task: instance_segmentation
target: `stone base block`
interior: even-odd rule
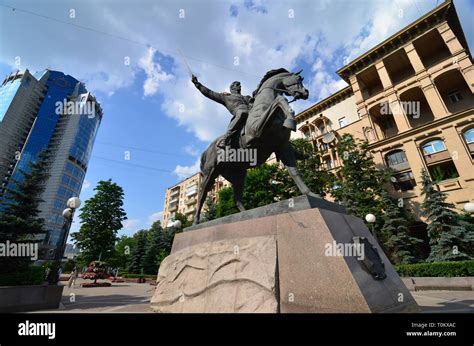
[[[162,262],[158,275],[156,291],[151,301],[152,308],[157,312],[255,312],[278,313],[314,312],[321,313],[406,312],[418,312],[419,308],[410,293],[361,219],[346,214],[338,207],[311,203],[310,197],[302,196],[283,203],[278,201],[278,209],[273,205],[260,208],[261,212],[250,211],[251,217],[239,215],[220,219],[176,235],[171,254]],[[374,260],[374,251],[369,251],[373,244],[384,271],[384,279],[375,279],[372,262],[363,261],[361,254]],[[354,247],[348,246],[344,249],[345,244],[360,243],[360,239],[365,239],[365,251],[356,253],[343,252]]]

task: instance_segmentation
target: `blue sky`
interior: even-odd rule
[[[310,92],[310,100],[293,103],[297,112],[347,85],[334,73],[337,69],[433,8],[437,0],[405,0],[219,1],[153,1],[149,0],[121,1],[0,0],[0,73],[3,77],[14,70],[27,68],[34,72],[48,67],[71,75],[86,83],[87,88],[96,95],[104,111],[104,117],[98,134],[81,196],[82,201],[93,195],[93,188],[99,180],[111,179],[123,187],[125,192],[125,208],[128,218],[119,234],[133,234],[136,230],[148,227],[153,220],[160,218],[163,207],[165,189],[198,170],[199,155],[212,139],[224,131],[230,116],[223,107],[203,98],[192,85],[179,51],[185,55],[192,70],[204,84],[217,91],[225,91],[233,80],[241,80],[244,93],[251,93],[266,70],[282,67],[292,70],[304,69],[305,82]],[[470,0],[456,0],[455,4],[471,49],[474,44],[474,2]],[[76,219],[71,231],[77,230],[79,225]],[[131,159],[126,161],[127,151]]]

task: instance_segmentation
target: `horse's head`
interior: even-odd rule
[[[301,77],[300,74],[303,71],[301,70],[296,73],[290,73],[287,77],[283,78],[282,83],[288,95],[292,96],[296,99],[308,99],[309,95],[308,90],[304,87],[303,82],[304,77]]]

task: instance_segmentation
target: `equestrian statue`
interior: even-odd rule
[[[267,72],[251,96],[242,96],[240,82],[233,82],[230,87],[230,93],[225,92],[221,93],[212,91],[200,83],[196,76],[192,75],[192,81],[198,90],[206,97],[225,106],[233,116],[225,134],[214,140],[202,154],[200,168],[202,176],[197,208],[193,224],[199,223],[201,210],[209,191],[212,187],[216,178],[220,175],[230,182],[233,187],[235,204],[239,211],[245,211],[242,201],[247,169],[254,167],[255,163],[243,161],[225,160],[219,160],[220,152],[228,148],[239,150],[254,150],[256,154],[256,166],[262,165],[274,153],[277,159],[284,164],[301,193],[315,197],[320,197],[313,193],[303,181],[296,167],[296,160],[302,158],[293,148],[290,143],[290,137],[291,131],[296,131],[296,124],[294,112],[288,103],[301,99],[307,99],[310,93],[304,86],[301,71],[293,73],[281,68]],[[283,95],[293,97],[293,100],[289,102]]]

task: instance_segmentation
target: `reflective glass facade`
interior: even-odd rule
[[[40,207],[45,223],[46,234],[43,242],[51,249],[57,247],[63,231],[64,219],[61,212],[66,208],[66,202],[70,197],[79,196],[81,190],[95,138],[102,116],[99,105],[97,103],[95,116],[72,114],[57,114],[57,102],[77,100],[78,96],[85,97],[90,97],[84,85],[74,78],[61,72],[55,71],[36,72],[33,76],[45,85],[47,89],[36,116],[35,122],[29,133],[21,151],[21,156],[15,167],[7,186],[10,189],[15,189],[15,181],[21,181],[22,177],[20,170],[28,171],[30,163],[37,160],[41,152],[47,151],[49,160],[51,174],[47,183],[42,203]],[[0,90],[0,116],[3,109],[7,110],[20,84],[15,81],[6,88]]]
[[[11,82],[7,82],[7,84],[1,87],[0,90],[0,122],[2,121],[9,106],[17,92],[18,88],[20,87],[21,83],[20,79],[18,79]]]

